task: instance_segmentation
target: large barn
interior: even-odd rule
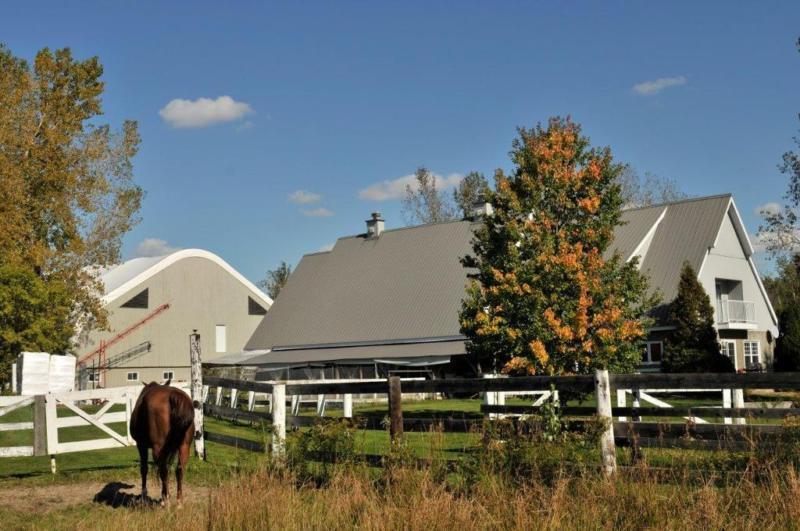
[[[189,334],[196,329],[201,335],[202,358],[211,360],[243,349],[272,303],[269,297],[217,255],[201,249],[185,249],[164,256],[135,258],[100,272],[99,279],[104,288],[102,303],[108,314],[109,330],[85,330],[79,337],[78,359],[80,384],[83,388],[120,386],[141,382],[168,380],[188,380],[190,375],[189,348]]]
[[[265,376],[285,378],[312,377],[372,377],[385,375],[387,371],[424,371],[437,376],[480,370],[467,362],[464,337],[460,334],[458,316],[467,278],[459,259],[471,252],[471,240],[475,221],[457,221],[384,231],[384,221],[377,216],[367,221],[366,233],[339,238],[332,250],[304,256],[273,306],[247,343],[245,352],[209,362],[210,366],[256,367]],[[691,263],[715,308],[716,326],[724,354],[730,356],[738,370],[762,370],[771,366],[774,341],[778,333],[777,320],[753,261],[754,252],[731,195],[722,195],[626,210],[615,233],[612,251],[619,251],[626,260],[639,257],[640,269],[649,276],[652,288],[660,291],[665,304],[674,299],[683,262]],[[664,338],[672,328],[662,307],[654,312],[658,319],[643,347],[642,369],[657,369],[661,360]]]

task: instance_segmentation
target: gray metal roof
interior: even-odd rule
[[[697,274],[709,248],[713,247],[717,235],[730,204],[730,194],[712,197],[692,199],[668,204],[666,213],[659,225],[647,252],[642,261],[640,270],[648,275],[652,288],[659,289],[663,297],[663,302],[670,302],[675,298],[683,261],[688,261]]]
[[[375,358],[377,345],[404,342],[401,346],[390,348],[392,355],[399,357],[404,350],[414,356],[427,355],[409,344],[428,342],[432,338],[452,339],[459,336],[458,314],[467,278],[459,259],[470,252],[473,222],[459,221],[384,231],[378,238],[368,239],[362,235],[339,238],[332,251],[304,256],[279,296],[247,344],[246,350],[274,349],[260,360],[269,363],[332,360],[342,355]],[[660,218],[659,224],[641,264],[641,270],[650,276],[652,288],[661,290],[667,302],[674,297],[682,263],[687,260],[698,270],[708,248],[712,246],[730,202],[730,195],[724,195],[629,210],[623,213],[623,223],[615,232],[614,246],[626,259],[633,253]]]
[[[280,294],[279,301],[274,304],[245,347],[247,350],[295,345],[348,344],[356,342],[459,336],[457,313],[466,286],[466,274],[459,259],[471,251],[471,222],[452,222],[386,231],[377,238],[368,239],[361,235],[338,239],[332,251],[305,256],[301,261]]]

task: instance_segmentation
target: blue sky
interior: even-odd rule
[[[172,247],[201,247],[217,253],[254,281],[283,259],[295,264],[302,254],[331,245],[337,237],[360,232],[370,211],[382,210],[390,228],[402,225],[398,199],[378,199],[391,193],[391,187],[373,185],[403,177],[422,164],[443,176],[510,167],[507,154],[517,126],[530,126],[553,115],[572,115],[596,145],[610,145],[617,159],[675,181],[692,196],[732,192],[751,232],[758,228],[757,206],[781,200],[787,181],[775,168],[800,126],[800,57],[794,45],[800,35],[800,2],[594,2],[353,2],[235,3],[106,1],[102,2],[5,2],[0,20],[0,38],[15,54],[31,59],[40,47],[71,47],[77,57],[98,55],[105,67],[105,120],[117,126],[126,118],[138,120],[143,141],[135,163],[135,179],[148,192],[142,210],[143,222],[125,238],[124,256],[134,257],[143,242],[162,240]]]

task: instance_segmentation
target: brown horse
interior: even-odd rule
[[[182,479],[194,433],[194,409],[190,397],[182,390],[169,386],[170,380],[164,386],[154,382],[146,385],[139,396],[132,414],[130,424],[130,432],[137,445],[140,458],[140,471],[142,478],[142,500],[147,500],[148,449],[152,448],[153,459],[158,468],[162,486],[162,504],[168,503],[168,466],[177,454],[178,462],[176,469],[177,497],[180,502],[182,495]]]

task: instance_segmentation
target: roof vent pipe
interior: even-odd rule
[[[381,216],[381,212],[373,212],[370,219],[366,220],[367,230],[367,238],[375,238],[379,237],[384,230],[385,224],[385,220]]]

